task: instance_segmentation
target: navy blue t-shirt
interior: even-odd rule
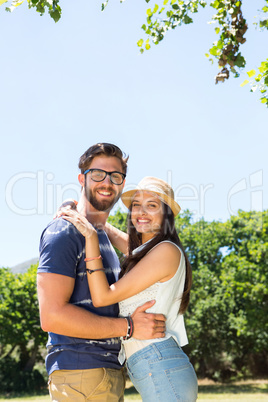
[[[40,255],[38,273],[53,273],[68,276],[76,279],[73,293],[70,299],[70,303],[76,305],[100,316],[117,317],[119,310],[117,304],[96,308],[92,304],[90,292],[87,280],[85,260],[85,238],[72,224],[63,219],[56,219],[50,223],[41,235],[40,246]],[[48,353],[46,359],[46,367],[49,375],[55,370],[73,370],[97,368],[103,367],[108,368],[120,368],[121,366],[118,360],[118,355],[121,345],[119,338],[95,340],[70,337],[49,332],[47,347]],[[113,283],[117,280],[120,269],[119,261],[115,252],[105,232],[98,229],[98,234],[103,264],[109,284]]]

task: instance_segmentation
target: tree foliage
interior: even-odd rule
[[[211,62],[216,61],[220,69],[215,79],[216,84],[219,82],[224,82],[232,73],[234,77],[239,77],[241,69],[245,67],[246,61],[241,51],[241,47],[246,41],[245,35],[249,26],[243,14],[243,0],[216,0],[209,3],[203,0],[192,0],[188,1],[174,0],[163,0],[163,5],[156,4],[152,7],[147,9],[146,23],[141,26],[147,36],[146,40],[140,39],[137,43],[142,53],[146,50],[150,50],[151,44],[157,44],[164,39],[167,32],[174,29],[183,24],[188,24],[193,23],[193,15],[199,11],[200,7],[204,8],[209,5],[215,13],[212,17],[211,23],[216,24],[215,30],[216,38],[211,47],[206,55]],[[259,67],[259,72],[255,78],[251,83],[251,91],[254,92],[257,88],[261,93],[261,102],[268,106],[268,60],[264,60]],[[264,0],[264,5],[262,11],[263,18],[260,17],[258,22],[254,23],[261,29],[268,29],[268,18],[265,16],[268,11],[268,0]],[[246,80],[240,85],[244,86],[251,81]],[[249,77],[255,76],[256,72],[251,76],[249,71]],[[152,0],[144,0],[148,3]]]
[[[30,8],[34,8],[41,15],[42,15],[47,11],[52,19],[56,22],[61,18],[61,8],[59,5],[59,0],[27,0],[28,6]],[[0,0],[0,5],[5,4],[6,6],[6,11],[12,12],[12,11],[25,2],[25,0]]]
[[[240,212],[224,223],[215,221],[209,222],[202,220],[194,223],[188,210],[178,215],[175,222],[177,230],[191,262],[193,271],[193,284],[189,308],[185,316],[189,344],[186,348],[199,377],[207,377],[217,380],[229,380],[241,377],[249,377],[266,374],[268,370],[268,247],[268,211],[260,212]],[[5,391],[33,389],[43,385],[44,381],[41,375],[36,369],[36,362],[43,362],[43,353],[48,335],[40,329],[38,305],[36,291],[36,274],[37,266],[31,266],[27,273],[15,275],[7,268],[0,269],[0,390]],[[122,230],[126,231],[126,214],[119,210],[109,218],[110,223]]]
[[[209,3],[215,13],[212,17],[211,23],[216,24],[215,30],[216,38],[211,47],[206,55],[211,62],[216,61],[221,71],[216,75],[215,82],[224,82],[232,73],[234,77],[239,77],[241,68],[245,68],[246,60],[242,54],[241,47],[246,41],[245,35],[249,26],[243,14],[243,0],[216,0]],[[152,7],[147,9],[146,23],[141,26],[147,36],[146,40],[140,39],[137,43],[142,53],[146,50],[150,49],[152,43],[157,44],[164,39],[167,32],[174,29],[183,24],[188,24],[193,23],[193,15],[199,11],[200,7],[204,8],[208,6],[207,2],[203,0],[192,0],[188,1],[174,0],[164,0],[162,5],[156,4]],[[257,88],[261,93],[261,102],[268,106],[268,60],[264,60],[259,67],[259,72],[255,79],[251,84],[251,91],[254,92]],[[260,17],[258,22],[254,23],[261,29],[268,29],[268,19],[265,13],[268,13],[268,0],[264,0],[264,5],[262,11],[263,18]],[[251,75],[249,71],[249,77],[255,76],[256,72]],[[250,81],[244,81],[243,86]],[[152,0],[144,0],[148,3]]]
[[[32,391],[36,387],[44,384],[43,376],[34,368],[36,363],[44,360],[41,355],[41,351],[44,347],[47,337],[40,327],[38,303],[36,289],[36,275],[37,265],[30,267],[27,273],[15,275],[9,269],[5,268],[0,269],[0,326],[1,330],[0,341],[0,387],[1,391],[21,391],[27,388]]]
[[[227,380],[238,376],[257,375],[264,375],[268,368],[268,325],[266,317],[268,313],[268,291],[267,287],[268,273],[268,221],[267,212],[244,212],[240,211],[238,216],[233,216],[226,223],[201,221],[190,225],[181,231],[181,237],[187,248],[193,270],[193,288],[189,310],[186,314],[186,324],[189,336],[189,352],[200,376],[207,376],[211,378]]]
[[[145,21],[141,28],[144,31],[145,37],[138,40],[137,44],[140,49],[141,53],[150,49],[152,44],[156,45],[163,41],[168,31],[175,29],[183,24],[188,24],[193,23],[193,16],[202,8],[211,7],[214,13],[210,22],[216,25],[215,30],[216,39],[213,43],[206,55],[211,62],[216,61],[220,70],[214,79],[216,83],[225,81],[231,74],[235,77],[239,77],[241,69],[246,66],[246,61],[242,53],[241,47],[246,41],[246,34],[249,26],[243,13],[243,6],[247,2],[244,0],[213,0],[210,2],[203,0],[162,0],[156,3],[151,0],[144,0],[152,6],[146,10]],[[268,59],[261,62],[257,72],[252,69],[247,73],[252,80],[245,79],[241,86],[251,83],[251,92],[258,90],[261,94],[260,101],[268,107]],[[37,12],[42,15],[47,11],[56,23],[61,17],[61,9],[59,5],[59,0],[27,0],[29,8],[35,8]],[[263,0],[263,6],[257,22],[253,23],[261,30],[268,29],[268,20],[267,16],[268,8],[268,0]],[[26,0],[0,0],[0,4],[11,3],[5,10],[12,11]],[[100,9],[104,10],[108,4],[109,0],[105,0]],[[121,3],[125,0],[120,0]]]

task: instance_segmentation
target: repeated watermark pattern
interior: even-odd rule
[[[250,198],[250,210],[254,210],[261,211],[263,210],[263,170],[259,170],[251,174],[250,174],[248,178],[244,178],[235,183],[228,192],[227,203],[228,212],[232,215],[236,213],[232,209],[232,198],[238,194],[245,191],[249,190]]]
[[[12,176],[7,182],[5,192],[5,198],[7,206],[14,214],[26,216],[39,215],[49,215],[53,214],[66,198],[80,199],[81,187],[78,183],[68,183],[63,185],[55,183],[55,175],[40,170],[35,172],[20,172]],[[235,202],[235,197],[242,195],[248,199],[249,210],[263,211],[263,170],[258,170],[232,184],[226,196],[226,206],[227,212],[231,215],[237,214],[233,205]],[[190,183],[184,183],[174,188],[172,184],[172,171],[168,171],[166,175],[166,181],[173,187],[175,200],[180,204],[185,205],[194,202],[197,207],[191,212],[198,216],[205,216],[207,201],[213,197],[213,192],[215,185],[211,183],[195,185]],[[31,203],[27,208],[20,204],[20,197],[16,194],[16,188],[26,185],[29,180],[31,181],[33,195]],[[127,191],[136,188],[137,183],[127,183],[123,191]],[[121,200],[119,205],[122,206]]]

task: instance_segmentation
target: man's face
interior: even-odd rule
[[[124,186],[124,182],[120,185],[116,185],[111,182],[109,174],[102,182],[96,182],[91,179],[91,175],[89,171],[85,178],[85,194],[87,199],[94,208],[98,211],[110,211],[120,197]],[[89,167],[91,169],[101,169],[106,171],[111,172],[115,171],[123,173],[122,166],[120,160],[116,157],[108,157],[103,155],[101,156],[96,156]]]

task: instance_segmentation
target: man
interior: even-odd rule
[[[55,401],[123,401],[125,381],[122,367],[119,362],[118,357],[121,345],[119,338],[128,334],[128,321],[124,318],[118,318],[118,305],[96,308],[92,304],[86,276],[85,253],[85,239],[72,224],[62,219],[57,219],[50,223],[41,236],[40,249],[40,257],[37,280],[41,325],[43,330],[49,332],[46,366],[49,376],[49,387],[51,399]],[[79,163],[80,173],[78,178],[83,190],[77,206],[78,211],[97,229],[103,265],[110,285],[117,279],[120,268],[118,259],[103,229],[110,211],[121,195],[124,186],[127,167],[127,160],[120,149],[112,144],[102,143],[90,147],[81,157]],[[163,337],[165,328],[163,315],[146,314],[145,310],[155,302],[150,302],[137,309],[133,315],[134,331],[133,336],[140,339]]]

